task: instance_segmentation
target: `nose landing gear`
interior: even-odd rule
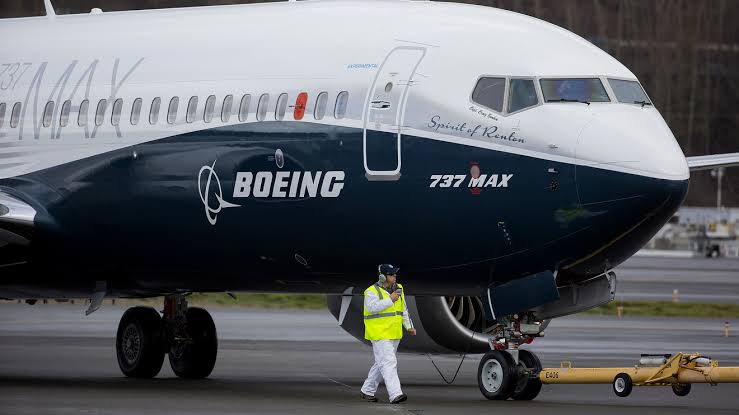
[[[537,397],[541,390],[542,383],[539,377],[542,367],[538,357],[530,351],[518,349],[520,345],[531,343],[535,337],[539,337],[546,326],[546,322],[536,321],[531,315],[523,314],[502,318],[491,334],[490,343],[492,350],[484,355],[478,368],[478,385],[483,395],[489,400],[505,400],[511,398],[515,400],[532,400]]]
[[[120,369],[127,377],[148,378],[155,377],[161,369],[165,353],[169,354],[170,365],[177,376],[183,378],[197,379],[209,376],[216,362],[218,344],[215,325],[209,313],[201,308],[189,307],[183,294],[178,294],[165,297],[163,317],[152,307],[133,307],[126,311],[120,321],[116,342],[116,352]]]

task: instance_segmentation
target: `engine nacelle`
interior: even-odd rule
[[[406,296],[407,307],[417,332],[416,336],[405,335],[399,346],[400,351],[423,353],[483,353],[489,350],[488,335],[484,334],[485,317],[481,300],[477,297],[466,297]],[[363,295],[353,295],[341,328],[362,342],[369,344],[364,338],[363,305]],[[329,295],[327,300],[329,311],[338,319],[340,314],[342,295]]]
[[[407,306],[417,332],[416,336],[405,335],[399,346],[401,351],[427,353],[483,353],[490,350],[489,339],[493,326],[487,327],[484,302],[481,297],[463,296],[458,297],[430,296],[406,296]],[[615,297],[616,281],[615,273],[609,271],[589,280],[553,288],[559,298],[553,301],[540,299],[538,295],[527,295],[525,290],[537,287],[535,280],[531,278],[516,280],[495,288],[496,294],[488,297],[485,301],[495,309],[509,310],[503,313],[518,313],[517,305],[536,320],[540,331],[548,325],[549,319],[581,312],[609,302]],[[341,326],[346,331],[362,342],[369,344],[364,338],[363,303],[363,295],[353,295]],[[341,313],[342,295],[328,295],[327,302],[329,310],[338,321]],[[490,303],[498,301],[498,307]]]

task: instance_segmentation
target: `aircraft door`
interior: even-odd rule
[[[412,87],[415,83],[413,78],[420,63],[426,53],[426,49],[421,47],[402,46],[394,49],[388,54],[379,68],[368,93],[364,108],[363,127],[363,150],[364,166],[368,180],[396,180],[400,179],[401,163],[401,140],[406,103]]]

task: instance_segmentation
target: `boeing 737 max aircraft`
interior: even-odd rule
[[[153,308],[135,307],[123,314],[115,345],[121,370],[129,377],[153,377],[160,371],[165,353],[178,377],[208,377],[217,357],[215,324],[205,310],[186,306],[186,293],[245,291],[326,293],[330,310],[345,330],[362,340],[362,291],[374,280],[377,264],[390,261],[400,265],[419,335],[402,343],[406,351],[488,352],[480,364],[518,368],[491,386],[480,380],[482,393],[490,399],[533,399],[542,384],[515,380],[537,369],[537,358],[519,347],[540,335],[551,318],[583,311],[612,300],[615,287],[613,268],[639,250],[670,218],[685,198],[691,170],[739,164],[739,154],[685,158],[671,131],[633,73],[602,50],[570,32],[531,17],[486,7],[419,1],[314,1],[56,16],[47,0],[48,16],[3,20],[0,33],[5,45],[0,52],[0,297],[11,299],[91,297],[93,312],[104,297],[166,297],[163,316]]]

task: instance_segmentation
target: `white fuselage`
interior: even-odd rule
[[[519,14],[490,8],[443,3],[392,1],[352,2],[314,1],[149,11],[138,11],[5,20],[0,27],[0,37],[13,40],[0,53],[0,103],[5,103],[5,120],[0,129],[0,177],[14,177],[120,148],[219,125],[258,121],[255,114],[260,96],[270,94],[265,119],[274,120],[279,94],[287,94],[288,110],[284,121],[291,121],[297,93],[308,92],[304,121],[362,128],[369,104],[368,94],[379,68],[392,51],[403,47],[421,54],[402,114],[369,127],[392,131],[402,119],[403,133],[437,140],[659,178],[685,180],[689,172],[680,148],[656,108],[617,102],[606,78],[637,79],[628,69],[595,46],[559,27]],[[470,100],[476,80],[484,75],[533,78],[600,77],[613,102],[588,104],[550,103],[512,114],[496,113]],[[340,91],[348,91],[347,114],[340,120],[333,116],[335,100]],[[326,117],[318,121],[313,115],[318,94],[328,92]],[[214,116],[210,123],[203,122],[206,99],[215,95]],[[220,115],[225,97],[232,94],[231,118],[223,122]],[[167,111],[172,97],[179,97],[178,111],[172,123],[167,122]],[[160,113],[155,123],[149,123],[150,108],[156,97],[160,98]],[[79,106],[88,100],[87,126],[78,125]],[[141,98],[140,123],[131,125],[132,105]],[[10,128],[11,109],[18,102],[22,104],[17,126]],[[71,102],[67,126],[59,126],[63,102]],[[193,122],[186,122],[188,101],[198,96]],[[113,103],[122,99],[118,126],[112,125]],[[247,113],[239,114],[240,100],[247,93],[252,98]],[[495,121],[497,140],[485,135],[483,129]],[[100,100],[107,100],[99,125],[94,122]],[[44,108],[53,101],[48,127],[44,126]],[[538,82],[539,103],[543,100]]]

